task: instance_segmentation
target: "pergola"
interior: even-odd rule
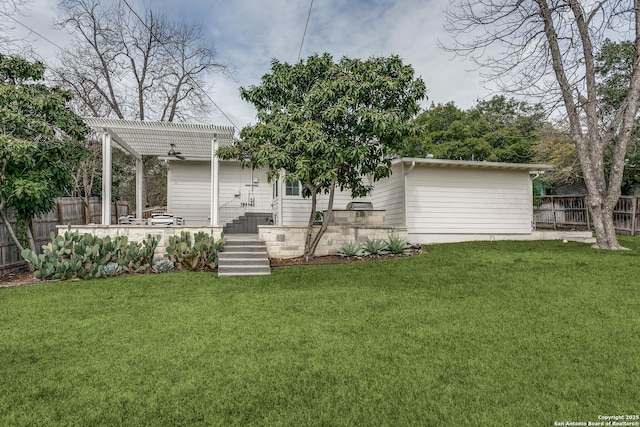
[[[211,160],[211,225],[218,225],[219,186],[217,150],[219,146],[225,146],[233,144],[234,131],[232,127],[195,124],[126,120],[102,118],[84,118],[87,125],[102,134],[102,152],[103,156],[102,171],[102,225],[110,225],[111,219],[112,173],[112,164],[111,149],[114,145],[131,154],[136,159],[136,217],[142,218],[142,191],[143,169],[142,156],[152,156],[167,157],[172,143],[186,160]]]

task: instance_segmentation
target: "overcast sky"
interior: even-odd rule
[[[443,30],[444,12],[449,0],[314,0],[302,53],[303,58],[315,53],[330,52],[336,60],[343,56],[365,59],[372,56],[400,55],[404,62],[413,66],[417,75],[422,77],[426,84],[428,100],[423,101],[423,106],[452,101],[462,108],[468,108],[477,100],[490,96],[489,91],[482,86],[478,71],[470,71],[475,65],[438,48],[438,39],[446,43],[451,37]],[[146,0],[150,6],[164,11],[175,20],[200,21],[215,47],[219,59],[230,64],[235,72],[233,78],[213,76],[214,91],[210,94],[216,103],[239,128],[256,121],[255,109],[239,98],[239,87],[258,84],[262,75],[268,72],[271,59],[293,62],[297,61],[311,0]],[[64,48],[70,38],[63,30],[54,30],[53,24],[57,11],[57,0],[32,0],[22,16],[15,16],[18,20]],[[54,61],[58,49],[36,35],[30,34],[30,42],[37,54],[47,61]],[[202,122],[220,125],[230,125],[229,121],[216,110],[208,117],[202,118]],[[143,11],[143,0],[129,0],[132,5]],[[26,30],[17,25],[16,31],[24,35]]]

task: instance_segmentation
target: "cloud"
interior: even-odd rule
[[[451,54],[438,48],[438,40],[449,40],[449,35],[443,30],[444,12],[449,0],[315,0],[313,6],[302,52],[303,58],[315,53],[330,52],[336,59],[342,56],[364,58],[397,54],[407,63],[411,64],[426,83],[429,99],[423,104],[453,102],[465,109],[489,93],[481,86],[479,72],[467,71],[474,65],[459,58],[451,59]],[[239,87],[258,84],[262,75],[268,72],[273,58],[289,62],[297,60],[311,0],[236,0],[232,1],[210,0],[155,0],[147,3],[156,8],[161,8],[172,18],[178,20],[196,20],[201,22],[210,41],[215,47],[220,60],[230,63],[234,71],[234,78],[217,75],[211,78],[212,91],[210,95],[225,114],[240,128],[256,120],[254,108],[239,98]],[[52,29],[52,21],[56,13],[56,0],[33,0],[27,21],[63,46],[71,40],[61,31]],[[34,49],[47,60],[54,60],[56,48],[41,40],[34,40]],[[210,118],[202,118],[206,122],[224,125],[230,124],[219,111],[213,111]],[[142,10],[142,0],[128,0]]]

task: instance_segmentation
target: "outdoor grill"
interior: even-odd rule
[[[371,202],[357,201],[352,201],[347,204],[346,209],[346,210],[353,211],[366,211],[373,210],[373,206]]]

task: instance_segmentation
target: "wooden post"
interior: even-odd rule
[[[631,232],[631,236],[635,235],[636,231],[636,221],[637,203],[638,199],[637,197],[633,197],[632,206],[632,215]]]
[[[553,223],[553,229],[556,230],[557,228],[556,218],[555,207],[555,196],[551,196],[552,213]]]
[[[65,225],[64,218],[63,206],[63,201],[60,199],[59,198],[57,202],[58,212],[58,224],[63,225]]]
[[[582,196],[583,202],[584,208],[585,206],[586,218],[586,224],[587,230],[591,230],[590,225],[590,213],[588,201],[588,196],[586,195],[584,196]]]

